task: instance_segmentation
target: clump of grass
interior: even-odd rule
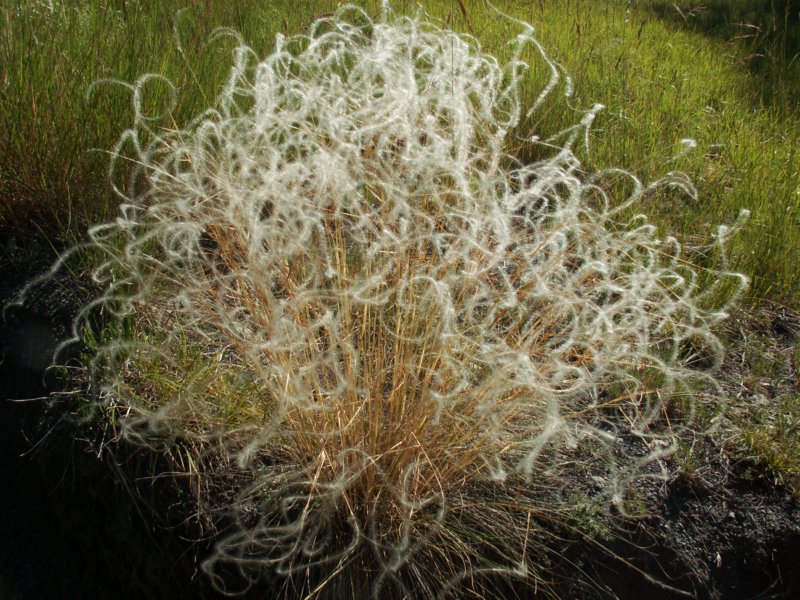
[[[563,504],[537,505],[531,494],[512,491],[549,486],[571,462],[606,461],[601,493],[624,509],[621,492],[640,471],[670,451],[674,432],[663,425],[668,403],[678,397],[683,413],[716,389],[713,373],[723,350],[711,327],[725,317],[725,307],[713,306],[723,287],[731,303],[747,278],[721,267],[711,288],[699,289],[697,272],[673,237],[661,238],[644,217],[622,218],[635,203],[667,186],[693,192],[686,179],[675,173],[646,186],[621,169],[584,174],[572,146],[587,132],[598,107],[586,112],[578,125],[550,141],[552,155],[533,164],[521,164],[506,152],[510,133],[556,87],[561,71],[541,52],[551,76],[538,100],[528,108],[519,101],[523,49],[539,45],[523,22],[506,65],[483,53],[475,40],[388,11],[376,22],[355,6],[315,22],[307,35],[278,38],[274,52],[262,60],[240,40],[229,77],[218,102],[181,129],[166,129],[140,105],[143,89],[164,79],[148,74],[133,84],[134,122],[114,147],[110,178],[123,200],[117,220],[91,228],[89,247],[103,257],[93,276],[105,291],[76,321],[76,333],[99,306],[119,335],[96,339],[92,367],[102,406],[116,410],[123,437],[153,446],[181,438],[228,453],[252,473],[253,482],[230,509],[236,525],[204,565],[212,577],[232,564],[248,582],[275,571],[309,596],[332,590],[435,597],[487,575],[535,580],[528,557],[537,544],[531,514],[560,514]],[[621,429],[644,442],[637,459],[614,461]],[[715,248],[723,254],[728,227],[719,227]],[[509,530],[500,540],[491,534],[499,522]],[[611,182],[630,194],[613,198]]]
[[[797,438],[800,427],[800,398],[795,394],[778,399],[774,407],[757,406],[751,418],[740,424],[739,436],[744,448],[740,453],[744,462],[752,464],[777,483],[784,485],[790,489],[796,496],[800,496],[800,443]]]

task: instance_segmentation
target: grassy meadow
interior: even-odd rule
[[[704,239],[718,223],[733,221],[741,208],[750,209],[753,218],[733,244],[733,267],[751,276],[750,301],[773,301],[797,307],[800,296],[800,213],[797,100],[800,66],[797,58],[797,7],[761,9],[770,2],[710,3],[651,2],[578,1],[498,2],[507,13],[532,23],[544,48],[572,76],[575,90],[569,103],[557,94],[520,131],[519,154],[525,158],[536,152],[524,140],[532,134],[544,137],[575,123],[577,112],[600,102],[605,106],[592,128],[587,168],[625,167],[647,182],[675,169],[686,172],[698,188],[698,199],[656,199],[639,209],[667,230],[689,239]],[[336,2],[236,3],[230,6],[215,2],[5,2],[2,9],[3,44],[0,48],[0,124],[0,227],[22,239],[31,234],[78,238],[88,225],[114,213],[116,204],[108,185],[108,153],[132,117],[130,84],[144,73],[161,73],[176,85],[174,99],[164,85],[154,81],[146,91],[146,102],[154,114],[166,110],[177,127],[213,103],[230,66],[231,38],[210,39],[217,27],[230,27],[264,55],[273,47],[275,33],[304,31],[315,16],[334,10]],[[429,15],[456,30],[475,34],[487,51],[502,57],[510,32],[508,23],[481,2],[442,2],[429,6]],[[530,75],[531,100],[542,88],[545,74],[540,60]],[[698,147],[677,159],[683,138],[695,139]],[[412,11],[415,3],[397,2],[394,9]],[[377,1],[364,6],[377,12]]]
[[[685,243],[693,267],[710,279],[720,262],[711,243],[721,224],[733,225],[745,208],[751,216],[727,243],[727,267],[751,279],[732,324],[722,326],[718,334],[733,347],[738,369],[720,376],[727,383],[740,380],[742,389],[780,389],[780,394],[752,410],[750,392],[729,398],[730,416],[716,439],[733,454],[800,493],[800,395],[785,384],[800,369],[800,350],[770,343],[776,313],[784,316],[789,336],[796,341],[800,303],[800,8],[794,0],[678,0],[496,0],[497,9],[534,27],[536,39],[560,69],[560,81],[538,109],[516,127],[506,152],[526,163],[548,156],[549,148],[535,140],[555,140],[597,104],[603,104],[585,138],[579,138],[574,149],[586,173],[620,167],[647,184],[672,172],[686,173],[697,193],[662,187],[627,210],[626,217],[642,213],[665,234]],[[319,17],[335,11],[339,3],[332,0],[221,1],[215,0],[33,0],[0,0],[0,235],[2,268],[23,274],[50,260],[55,251],[82,241],[89,225],[115,219],[120,201],[110,186],[126,189],[138,185],[118,160],[110,166],[110,155],[131,150],[117,142],[136,114],[156,135],[184,129],[191,120],[215,103],[225,85],[239,38],[262,57],[273,51],[276,35],[302,33]],[[263,382],[246,369],[218,373],[214,365],[227,359],[229,348],[217,348],[211,356],[204,345],[171,335],[176,347],[166,368],[153,354],[132,367],[130,396],[182,397],[182,377],[206,394],[230,397],[224,422],[249,425],[266,417],[240,398],[264,393]],[[443,0],[426,4],[428,18],[441,27],[475,36],[486,53],[509,60],[519,27],[481,0]],[[391,370],[393,352],[413,351],[366,327],[387,317],[365,310],[348,318],[359,347],[379,340],[390,350],[373,372]],[[533,104],[547,85],[551,66],[530,46],[522,57],[531,66],[522,83],[522,107]],[[145,313],[142,329],[169,330],[169,318]],[[233,262],[239,250],[220,233],[213,246]],[[414,14],[418,2],[397,0],[391,4],[397,13]],[[416,314],[398,316],[421,340]],[[355,3],[377,17],[381,2],[369,0]],[[606,185],[630,193],[622,177]],[[689,469],[695,461],[682,450],[677,455]],[[420,377],[424,390],[433,389],[433,376]],[[240,289],[239,304],[257,303]],[[378,378],[371,395],[385,393]],[[200,416],[194,426],[201,430],[208,424]],[[593,360],[589,353],[568,360]],[[302,419],[298,429],[315,427]],[[479,380],[488,389],[493,380]]]

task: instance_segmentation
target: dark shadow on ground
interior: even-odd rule
[[[191,528],[181,525],[181,518],[147,513],[146,501],[180,500],[180,490],[166,489],[166,482],[136,481],[136,474],[153,468],[134,452],[100,457],[86,440],[81,440],[73,423],[49,395],[61,388],[59,378],[47,370],[54,348],[67,335],[78,298],[66,291],[67,282],[57,279],[36,294],[26,306],[9,308],[0,318],[0,538],[0,597],[4,600],[133,598],[203,598],[196,590],[197,566],[193,561],[193,545],[184,540],[191,535]],[[23,260],[13,260],[8,245],[0,263],[0,306],[4,306],[29,277],[53,258],[46,253]],[[121,478],[117,462],[128,472]]]

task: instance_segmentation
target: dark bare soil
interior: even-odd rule
[[[587,564],[588,581],[567,585],[565,597],[594,598],[628,598],[669,599],[678,598],[741,599],[796,598],[800,593],[800,574],[797,569],[800,552],[800,515],[796,499],[789,491],[749,478],[742,479],[731,473],[728,465],[715,467],[715,479],[707,478],[700,481],[680,474],[669,482],[639,489],[646,514],[638,523],[619,528],[619,538],[605,543],[605,549],[592,549],[589,543],[577,550]]]
[[[95,440],[81,440],[73,423],[58,416],[59,397],[58,378],[45,374],[48,354],[64,336],[78,300],[67,283],[55,280],[22,307],[9,310],[2,325],[2,361],[0,369],[0,600],[136,598],[217,598],[198,565],[213,543],[202,538],[190,489],[174,478],[151,476],[169,468],[157,458],[125,447],[107,448],[98,456]],[[680,598],[735,599],[800,598],[800,513],[795,496],[711,437],[698,439],[692,449],[692,460],[670,465],[675,474],[669,481],[644,483],[632,493],[642,517],[617,521],[615,534],[591,540],[578,537],[565,545],[562,564],[553,565],[556,595],[563,598],[645,598],[649,600]],[[752,378],[747,380],[737,363],[728,365],[725,377],[732,394],[758,394],[761,402],[784,392],[775,386],[797,387],[797,374],[788,369],[782,381],[764,386]],[[29,274],[6,268],[0,274],[0,303],[4,304]],[[796,344],[794,325],[780,326],[767,334],[780,349]],[[273,598],[272,592],[252,589],[247,598]],[[732,361],[740,357],[734,347]]]

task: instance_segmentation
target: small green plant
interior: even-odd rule
[[[738,437],[744,448],[734,451],[742,460],[751,465],[759,472],[775,482],[787,486],[796,496],[800,496],[800,396],[790,395],[785,397],[776,399],[769,405],[756,408],[747,420],[737,421]]]
[[[675,238],[661,238],[643,216],[624,217],[637,202],[670,187],[693,193],[685,177],[671,173],[647,187],[623,170],[584,173],[572,147],[587,133],[599,107],[586,111],[578,125],[547,141],[549,157],[523,165],[506,152],[512,130],[556,88],[561,74],[523,22],[506,65],[483,52],[475,40],[384,9],[380,21],[351,5],[315,22],[307,35],[279,37],[274,52],[262,59],[239,39],[230,75],[217,103],[181,129],[166,128],[142,107],[148,87],[166,80],[148,74],[133,84],[134,121],[113,150],[111,181],[123,200],[117,220],[91,228],[89,247],[103,256],[93,278],[105,291],[76,321],[76,333],[99,306],[118,336],[96,337],[91,367],[100,406],[115,409],[123,436],[138,443],[167,446],[175,437],[233,457],[252,474],[252,483],[229,508],[236,527],[223,537],[203,567],[223,589],[230,565],[248,582],[282,574],[287,589],[310,595],[341,593],[430,597],[457,592],[461,585],[489,596],[479,580],[492,576],[535,582],[540,575],[532,559],[544,536],[530,515],[557,515],[568,508],[552,493],[544,504],[527,490],[559,485],[569,464],[602,469],[598,493],[625,510],[623,493],[634,479],[672,450],[675,432],[663,420],[672,399],[681,399],[682,413],[716,387],[713,375],[723,348],[711,329],[726,313],[710,301],[726,288],[729,303],[746,287],[746,277],[722,268],[710,288],[700,289],[698,273]],[[520,57],[533,45],[551,74],[537,102],[523,107],[518,90],[528,67]],[[640,440],[643,450],[636,459],[617,460],[621,430]],[[627,180],[628,196],[614,198],[605,182]],[[720,254],[730,230],[722,226],[715,241]]]

